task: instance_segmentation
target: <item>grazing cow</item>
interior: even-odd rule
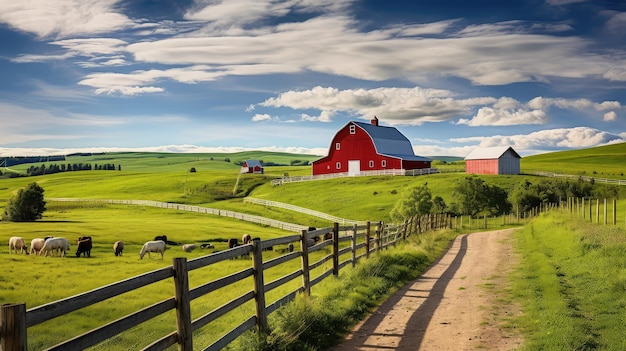
[[[91,236],[82,236],[78,238],[77,242],[77,246],[76,257],[80,257],[81,254],[83,254],[83,257],[90,257],[90,253],[92,248],[92,240]]]
[[[123,251],[124,247],[124,242],[122,241],[116,241],[113,246],[113,248],[115,256],[122,256]]]
[[[44,252],[47,257],[49,252],[52,256],[52,251],[59,250],[60,257],[64,257],[66,252],[70,250],[69,242],[66,238],[60,237],[52,237],[54,238],[47,239],[44,244],[40,252],[40,254]]]
[[[184,244],[182,247],[182,249],[186,252],[191,252],[197,247],[196,244]]]
[[[213,248],[214,248],[214,245],[210,243],[203,243],[205,244],[201,244],[200,247],[204,249]]]
[[[159,240],[155,240],[157,241],[149,241],[144,244],[139,254],[140,259],[143,259],[144,256],[147,252],[150,259],[150,254],[151,252],[160,253],[161,255],[162,260],[163,258],[166,245],[165,241]]]
[[[243,245],[250,244],[252,240],[251,235],[247,233],[244,233],[242,237],[242,241]]]
[[[31,240],[30,251],[30,255],[34,254],[39,255],[47,239],[52,238],[49,236],[47,236],[43,238],[35,238]]]
[[[328,232],[330,233],[326,233],[324,236],[324,240],[332,240],[333,238],[333,232]]]
[[[236,238],[231,238],[230,240],[229,238],[228,245],[229,249],[231,249],[237,246],[239,246],[238,242]]]
[[[14,236],[9,239],[9,253],[13,253],[14,250],[17,255],[19,249],[19,253],[28,253],[24,238],[22,237]]]
[[[289,243],[288,248],[288,252],[293,252],[294,248],[294,244],[293,243]]]

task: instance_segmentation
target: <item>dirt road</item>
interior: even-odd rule
[[[515,259],[511,244],[511,229],[458,236],[446,254],[420,277],[400,290],[379,307],[369,318],[357,325],[341,344],[330,351],[364,351],[385,350],[394,351],[417,350],[514,350],[522,343],[522,338],[513,330],[502,328],[502,320],[520,312],[499,302],[499,295],[504,293],[505,274],[511,267]]]

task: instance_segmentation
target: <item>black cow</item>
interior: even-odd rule
[[[80,257],[81,254],[83,254],[83,257],[90,257],[90,253],[92,248],[92,240],[91,236],[80,236],[77,241],[77,245],[78,245],[76,253],[76,257]]]

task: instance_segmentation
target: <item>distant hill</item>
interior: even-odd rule
[[[583,175],[601,178],[626,179],[623,174],[626,174],[626,143],[621,143],[604,146],[574,150],[560,151],[523,157],[521,161],[522,172],[528,172],[536,170],[550,172],[579,175]]]
[[[434,161],[439,161],[443,162],[448,163],[463,161],[464,159],[463,157],[449,156],[426,156],[429,158],[433,160]]]

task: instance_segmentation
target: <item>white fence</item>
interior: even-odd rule
[[[297,232],[308,229],[309,227],[290,223],[274,220],[259,216],[251,215],[243,213],[219,209],[191,205],[145,200],[127,200],[93,199],[65,198],[48,198],[49,201],[70,202],[98,202],[112,204],[137,205],[171,209],[188,211],[227,217],[277,228],[290,231]]]
[[[626,185],[626,180],[611,179],[605,178],[599,178],[587,176],[579,175],[560,174],[558,173],[539,171],[530,171],[529,174],[540,176],[558,178],[562,178],[573,179],[578,180],[578,179],[589,182],[610,184],[621,185]]]
[[[357,174],[351,174],[347,172],[316,175],[304,176],[295,176],[291,177],[287,176],[272,180],[272,186],[281,185],[286,183],[299,182],[318,180],[322,180],[338,178],[362,176],[415,176],[439,173],[438,168],[428,168],[424,169],[417,169],[411,170],[397,169],[366,171],[362,171]]]
[[[281,208],[309,215],[328,220],[334,222],[344,224],[352,224],[363,225],[367,223],[363,221],[357,221],[338,217],[301,207],[285,203],[273,201],[247,197],[244,198],[244,202],[247,202],[265,206]]]

